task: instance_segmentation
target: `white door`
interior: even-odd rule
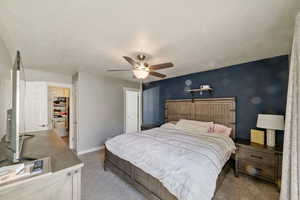
[[[126,127],[125,125],[126,129],[125,131],[126,133],[133,132],[137,132],[139,129],[139,93],[140,92],[127,89],[125,91],[125,106]]]
[[[25,101],[24,106],[25,126],[24,128],[26,132],[39,131],[48,129],[48,105],[47,84],[44,82],[33,81],[29,81],[25,83]]]

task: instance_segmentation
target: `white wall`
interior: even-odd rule
[[[11,105],[10,101],[11,97],[11,88],[10,81],[8,80],[1,80],[0,83],[0,140],[6,133],[6,111]]]
[[[11,65],[11,58],[7,49],[2,39],[0,37],[0,80],[3,80],[4,77],[9,77],[9,69]]]
[[[9,105],[9,99],[8,97],[10,96],[9,89],[7,86],[10,83],[6,80],[9,78],[9,69],[11,65],[11,59],[8,51],[4,43],[0,37],[0,140],[5,133],[6,121],[6,109]]]
[[[72,76],[68,75],[61,74],[57,73],[54,73],[42,71],[30,69],[26,69],[26,65],[25,67],[25,79],[28,81],[42,81],[51,82],[68,84],[72,84]]]
[[[103,145],[107,138],[123,133],[124,123],[124,106],[123,87],[139,88],[139,83],[126,81],[113,78],[96,76],[91,74],[81,72],[79,73],[78,92],[79,101],[78,104],[78,112],[79,116],[78,123],[79,128],[78,139],[78,151],[83,152]]]

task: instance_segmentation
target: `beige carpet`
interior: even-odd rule
[[[99,151],[79,156],[85,165],[82,172],[82,200],[146,200],[143,196],[128,184],[122,180],[117,176],[109,171],[103,171],[103,165],[104,155],[103,151]],[[221,187],[218,191],[215,199],[218,200],[275,200],[279,198],[279,193],[274,185],[246,176],[240,175],[237,179],[231,171],[226,177]]]

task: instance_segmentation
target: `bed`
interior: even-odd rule
[[[199,121],[212,121],[226,126],[232,128],[231,138],[235,140],[236,130],[236,114],[235,109],[236,107],[235,98],[211,98],[207,99],[194,99],[172,100],[167,100],[165,103],[165,122],[177,121],[181,119],[187,119]],[[174,193],[169,191],[165,185],[158,179],[143,170],[125,159],[121,158],[113,153],[107,148],[105,148],[105,159],[104,166],[105,170],[109,169],[113,172],[118,175],[126,181],[131,184],[149,200],[178,200]],[[215,192],[219,188],[228,172],[232,166],[232,159],[229,159],[220,171],[217,177]],[[157,129],[158,132],[163,130]],[[165,130],[166,133],[171,131]],[[209,170],[207,170],[208,174]]]

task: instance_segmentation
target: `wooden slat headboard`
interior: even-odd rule
[[[235,98],[234,97],[230,98],[219,98],[195,99],[167,100],[165,104],[165,122],[173,121],[177,121],[181,119],[187,119],[201,121],[212,121],[215,123],[222,124],[228,127],[232,128],[232,133],[231,137],[235,140],[236,132],[236,105]]]

